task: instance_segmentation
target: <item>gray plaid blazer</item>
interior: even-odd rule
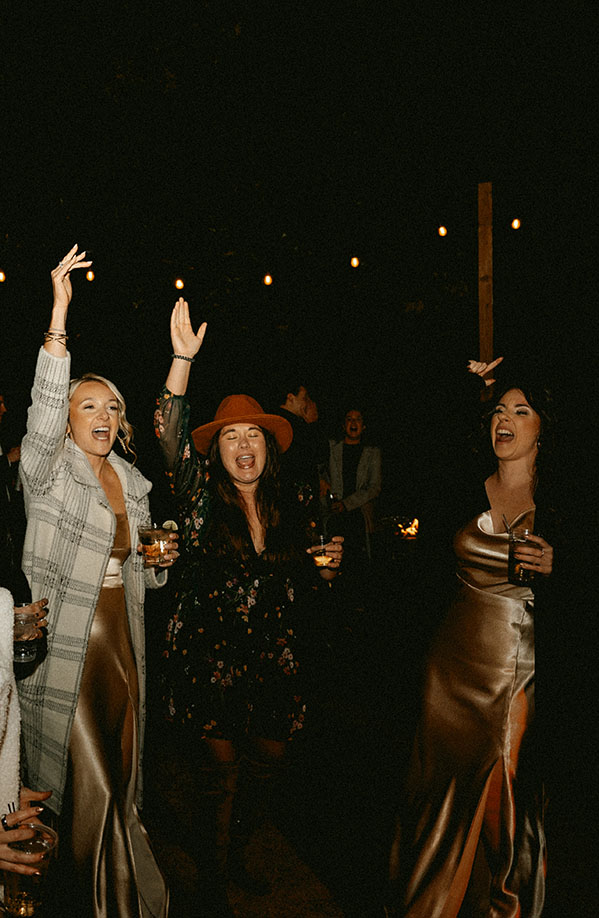
[[[58,813],[61,809],[66,777],[70,732],[77,703],[88,639],[101,586],[114,540],[116,518],[85,454],[69,439],[65,439],[69,406],[68,397],[70,357],[58,358],[40,349],[28,417],[27,433],[22,442],[20,469],[28,520],[22,565],[30,584],[33,600],[48,597],[48,655],[31,675],[19,681],[23,739],[30,787],[54,791],[47,804]],[[138,801],[141,805],[141,764],[145,715],[145,691],[144,600],[145,586],[156,587],[166,583],[166,571],[146,570],[134,549],[122,567],[128,618],[138,673],[140,698],[139,731]],[[133,547],[138,544],[137,527],[150,521],[148,494],[152,486],[135,468],[112,452],[108,458],[121,480]]]

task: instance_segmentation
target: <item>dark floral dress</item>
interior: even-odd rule
[[[180,545],[181,557],[175,611],[169,622],[162,671],[164,694],[170,720],[196,728],[202,737],[236,740],[249,732],[269,739],[286,740],[303,727],[305,711],[300,660],[303,643],[298,637],[310,621],[320,579],[310,557],[302,550],[309,545],[309,497],[303,489],[294,494],[295,508],[301,508],[297,557],[287,562],[270,562],[252,551],[246,560],[216,540],[208,463],[196,453],[189,431],[189,404],[184,396],[176,396],[164,389],[159,397],[155,423],[173,493],[179,507]]]

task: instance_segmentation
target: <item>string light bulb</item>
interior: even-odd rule
[[[447,228],[442,225],[438,227],[438,235],[442,237],[446,236],[447,234]]]
[[[266,274],[263,279],[263,284],[267,286],[268,286],[272,285],[273,281],[273,279],[271,275],[270,274]]]
[[[521,222],[518,218],[514,218],[511,223],[511,227],[514,229],[519,229],[521,226]]]
[[[2,271],[0,271],[0,283],[5,282],[6,278],[6,276],[4,272]]]
[[[89,270],[86,274],[86,279],[90,282],[91,282],[95,279],[95,275],[93,271]]]
[[[350,261],[350,263],[353,268],[357,268],[359,266],[360,262],[359,258],[355,256],[353,256]]]
[[[185,285],[183,279],[179,278],[177,278],[174,284],[176,288],[180,290],[184,288]]]

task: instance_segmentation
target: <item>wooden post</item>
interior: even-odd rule
[[[479,311],[479,360],[489,363],[493,358],[493,259],[492,182],[478,183],[478,289]]]

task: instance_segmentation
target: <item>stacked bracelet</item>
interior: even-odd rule
[[[173,353],[172,355],[171,355],[173,359],[178,359],[186,361],[190,363],[194,363],[195,359],[196,358],[183,355]]]
[[[46,342],[51,341],[61,341],[66,344],[68,337],[65,332],[60,332],[56,330],[50,329],[44,333],[44,338]]]

